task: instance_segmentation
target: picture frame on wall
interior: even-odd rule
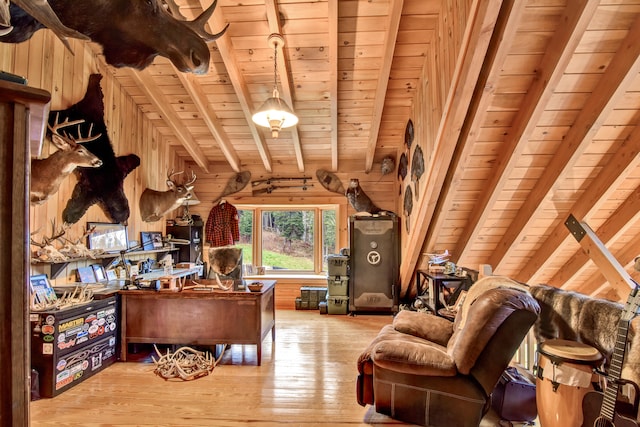
[[[124,224],[115,223],[87,222],[87,230],[93,230],[87,237],[87,247],[91,250],[101,250],[107,253],[115,253],[128,250],[128,241],[127,228]]]
[[[160,249],[163,247],[162,236],[162,232],[141,232],[141,243],[143,250],[149,250]]]

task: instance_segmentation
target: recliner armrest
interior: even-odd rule
[[[389,370],[408,374],[434,376],[454,376],[457,372],[456,366],[454,361],[447,353],[446,348],[426,342],[418,342],[411,340],[388,340],[377,343],[371,353],[372,360],[375,365]]]
[[[446,347],[449,340],[453,333],[453,323],[447,319],[433,315],[428,313],[403,310],[396,315],[393,321],[393,326],[396,331],[415,336],[438,344]]]

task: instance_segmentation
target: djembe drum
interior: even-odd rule
[[[590,391],[594,390],[593,383],[598,381],[598,376],[594,373],[594,369],[601,365],[603,358],[598,350],[585,344],[569,340],[551,339],[539,344],[537,352],[536,398],[539,420],[542,427],[580,427],[583,421],[582,406],[583,397]]]

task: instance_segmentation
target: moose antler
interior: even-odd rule
[[[186,17],[180,12],[180,8],[175,2],[175,0],[162,0],[167,7],[167,12],[175,18],[184,21],[184,23],[206,42],[211,42],[216,40],[224,34],[229,26],[228,22],[223,30],[215,34],[211,34],[206,31],[205,26],[207,24],[217,5],[217,0],[216,0],[196,18],[192,21],[188,21]]]

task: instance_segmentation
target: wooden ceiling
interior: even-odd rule
[[[412,94],[418,84],[428,45],[433,36],[434,15],[438,13],[440,1],[395,1],[333,1],[219,0],[209,28],[215,33],[229,23],[229,30],[212,47],[211,68],[206,76],[198,76],[178,73],[169,61],[159,58],[146,71],[117,70],[117,78],[150,117],[181,156],[190,157],[206,172],[214,165],[227,163],[235,172],[257,164],[266,172],[278,172],[277,165],[292,166],[301,173],[307,170],[310,163],[321,163],[333,170],[339,170],[341,161],[360,160],[367,171],[386,155],[395,155],[403,141],[404,129],[411,112]],[[272,93],[274,84],[274,52],[267,42],[271,33],[281,33],[285,42],[284,50],[278,49],[278,88],[281,96],[301,119],[298,125],[281,131],[277,139],[272,138],[269,130],[256,126],[250,117]],[[194,18],[210,0],[178,0],[183,16]]]
[[[310,1],[292,0],[221,0],[209,24],[213,33],[230,24],[228,32],[213,45],[210,71],[204,77],[178,73],[169,62],[160,58],[143,73],[120,68],[114,75],[179,155],[208,172],[220,168],[260,170],[268,174],[313,171],[318,163],[333,171],[347,171],[348,166],[368,171],[386,155],[398,156],[404,149],[404,131],[410,117],[420,128],[429,105],[416,109],[416,95],[427,86],[438,88],[436,74],[427,74],[434,47],[453,34],[464,34],[464,40],[456,40],[451,84],[437,95],[445,101],[438,120],[431,120],[427,173],[420,185],[425,189],[410,218],[415,227],[403,243],[402,284],[407,284],[427,253],[450,250],[453,261],[465,266],[492,265],[495,272],[532,284],[544,283],[619,300],[626,299],[627,288],[611,287],[563,224],[570,214],[589,224],[632,278],[639,279],[632,260],[640,254],[640,77],[640,0],[486,0],[477,4],[469,0],[351,0]],[[300,119],[298,126],[283,130],[278,139],[252,123],[251,116],[273,90],[273,51],[266,42],[270,33],[282,33],[286,44],[278,56],[278,89]],[[195,18],[209,0],[180,0],[182,14]],[[441,24],[444,15],[451,20],[443,32]],[[463,15],[465,22],[452,20]]]

